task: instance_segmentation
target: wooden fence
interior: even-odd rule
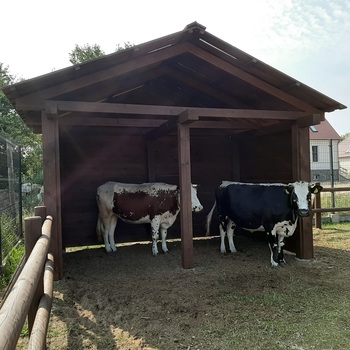
[[[54,268],[53,256],[49,252],[51,238],[52,216],[46,216],[46,207],[35,207],[35,217],[25,219],[25,236],[26,262],[22,270],[4,298],[0,310],[0,350],[6,350],[15,349],[27,316],[28,316],[28,325],[30,336],[28,349],[35,350],[39,350],[46,349],[46,338],[52,303],[53,290]]]
[[[350,211],[350,207],[326,208],[321,208],[321,197],[322,193],[327,192],[329,192],[333,194],[333,195],[337,192],[345,192],[350,191],[350,187],[333,187],[329,188],[323,188],[323,190],[319,193],[315,195],[315,200],[314,200],[312,212],[315,214],[315,227],[317,228],[321,228],[322,226],[321,214],[325,212],[341,212]]]

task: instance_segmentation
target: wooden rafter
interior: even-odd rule
[[[316,108],[293,96],[273,86],[250,74],[238,68],[216,56],[194,45],[192,45],[189,51],[194,55],[199,58],[204,60],[213,65],[218,67],[228,73],[260,89],[265,92],[282,100],[294,106],[299,109],[310,112],[317,113],[321,113],[321,111]]]

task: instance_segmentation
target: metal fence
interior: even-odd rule
[[[23,231],[22,228],[21,185],[21,148],[9,140],[0,136],[0,266],[3,266],[7,258],[11,251],[18,243],[21,240]]]
[[[350,137],[349,137],[339,142],[339,140],[311,140],[310,143],[311,175],[311,181],[323,182],[327,182],[331,184],[338,183],[350,183]]]

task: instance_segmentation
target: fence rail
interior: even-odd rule
[[[329,188],[323,188],[323,190],[319,193],[315,195],[315,200],[314,200],[312,212],[315,214],[315,227],[317,228],[321,228],[322,224],[321,213],[330,212],[330,213],[341,212],[350,212],[350,207],[342,207],[322,208],[321,205],[321,197],[322,193],[327,192],[331,192],[333,197],[336,192],[346,192],[350,191],[350,187],[331,187]]]
[[[36,207],[35,212],[36,216],[25,219],[26,263],[10,291],[4,299],[0,309],[0,350],[10,350],[15,349],[27,316],[28,316],[28,326],[30,334],[29,349],[37,350],[46,349],[46,337],[52,302],[53,284],[53,257],[49,252],[51,238],[52,216],[46,216],[46,207]]]

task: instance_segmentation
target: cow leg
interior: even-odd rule
[[[234,230],[236,226],[234,222],[233,221],[229,219],[226,226],[226,231],[229,244],[229,249],[231,253],[233,253],[237,252],[237,251],[234,244],[233,238],[234,234]]]
[[[271,256],[270,258],[272,267],[276,267],[278,266],[277,249],[278,245],[276,241],[276,228],[274,228],[269,232],[267,232],[268,236],[268,242],[271,254]]]
[[[284,236],[282,235],[278,235],[277,239],[278,243],[278,255],[277,257],[278,263],[286,263],[284,258],[283,247],[285,245],[284,240]]]
[[[117,223],[118,218],[117,217],[116,215],[112,215],[111,220],[110,218],[110,223],[108,231],[108,237],[109,247],[109,251],[106,249],[107,252],[115,251],[117,250],[115,243],[114,236],[115,230]],[[106,229],[105,232],[107,231]],[[105,235],[106,237],[106,234]]]
[[[220,223],[219,227],[221,239],[221,243],[220,248],[221,253],[226,253],[225,240],[226,232],[223,226],[224,225]]]
[[[154,256],[158,255],[157,241],[159,237],[160,220],[152,220],[151,224],[152,232],[152,252]]]
[[[98,219],[97,228],[98,233],[102,233],[102,235],[103,241],[105,245],[105,249],[107,253],[111,252],[112,250],[110,246],[109,239],[109,231],[111,224],[112,217],[103,215],[100,215]]]
[[[166,228],[161,225],[160,230],[162,242],[162,249],[165,254],[166,252],[167,254],[168,250],[166,242],[167,232],[167,228]]]

